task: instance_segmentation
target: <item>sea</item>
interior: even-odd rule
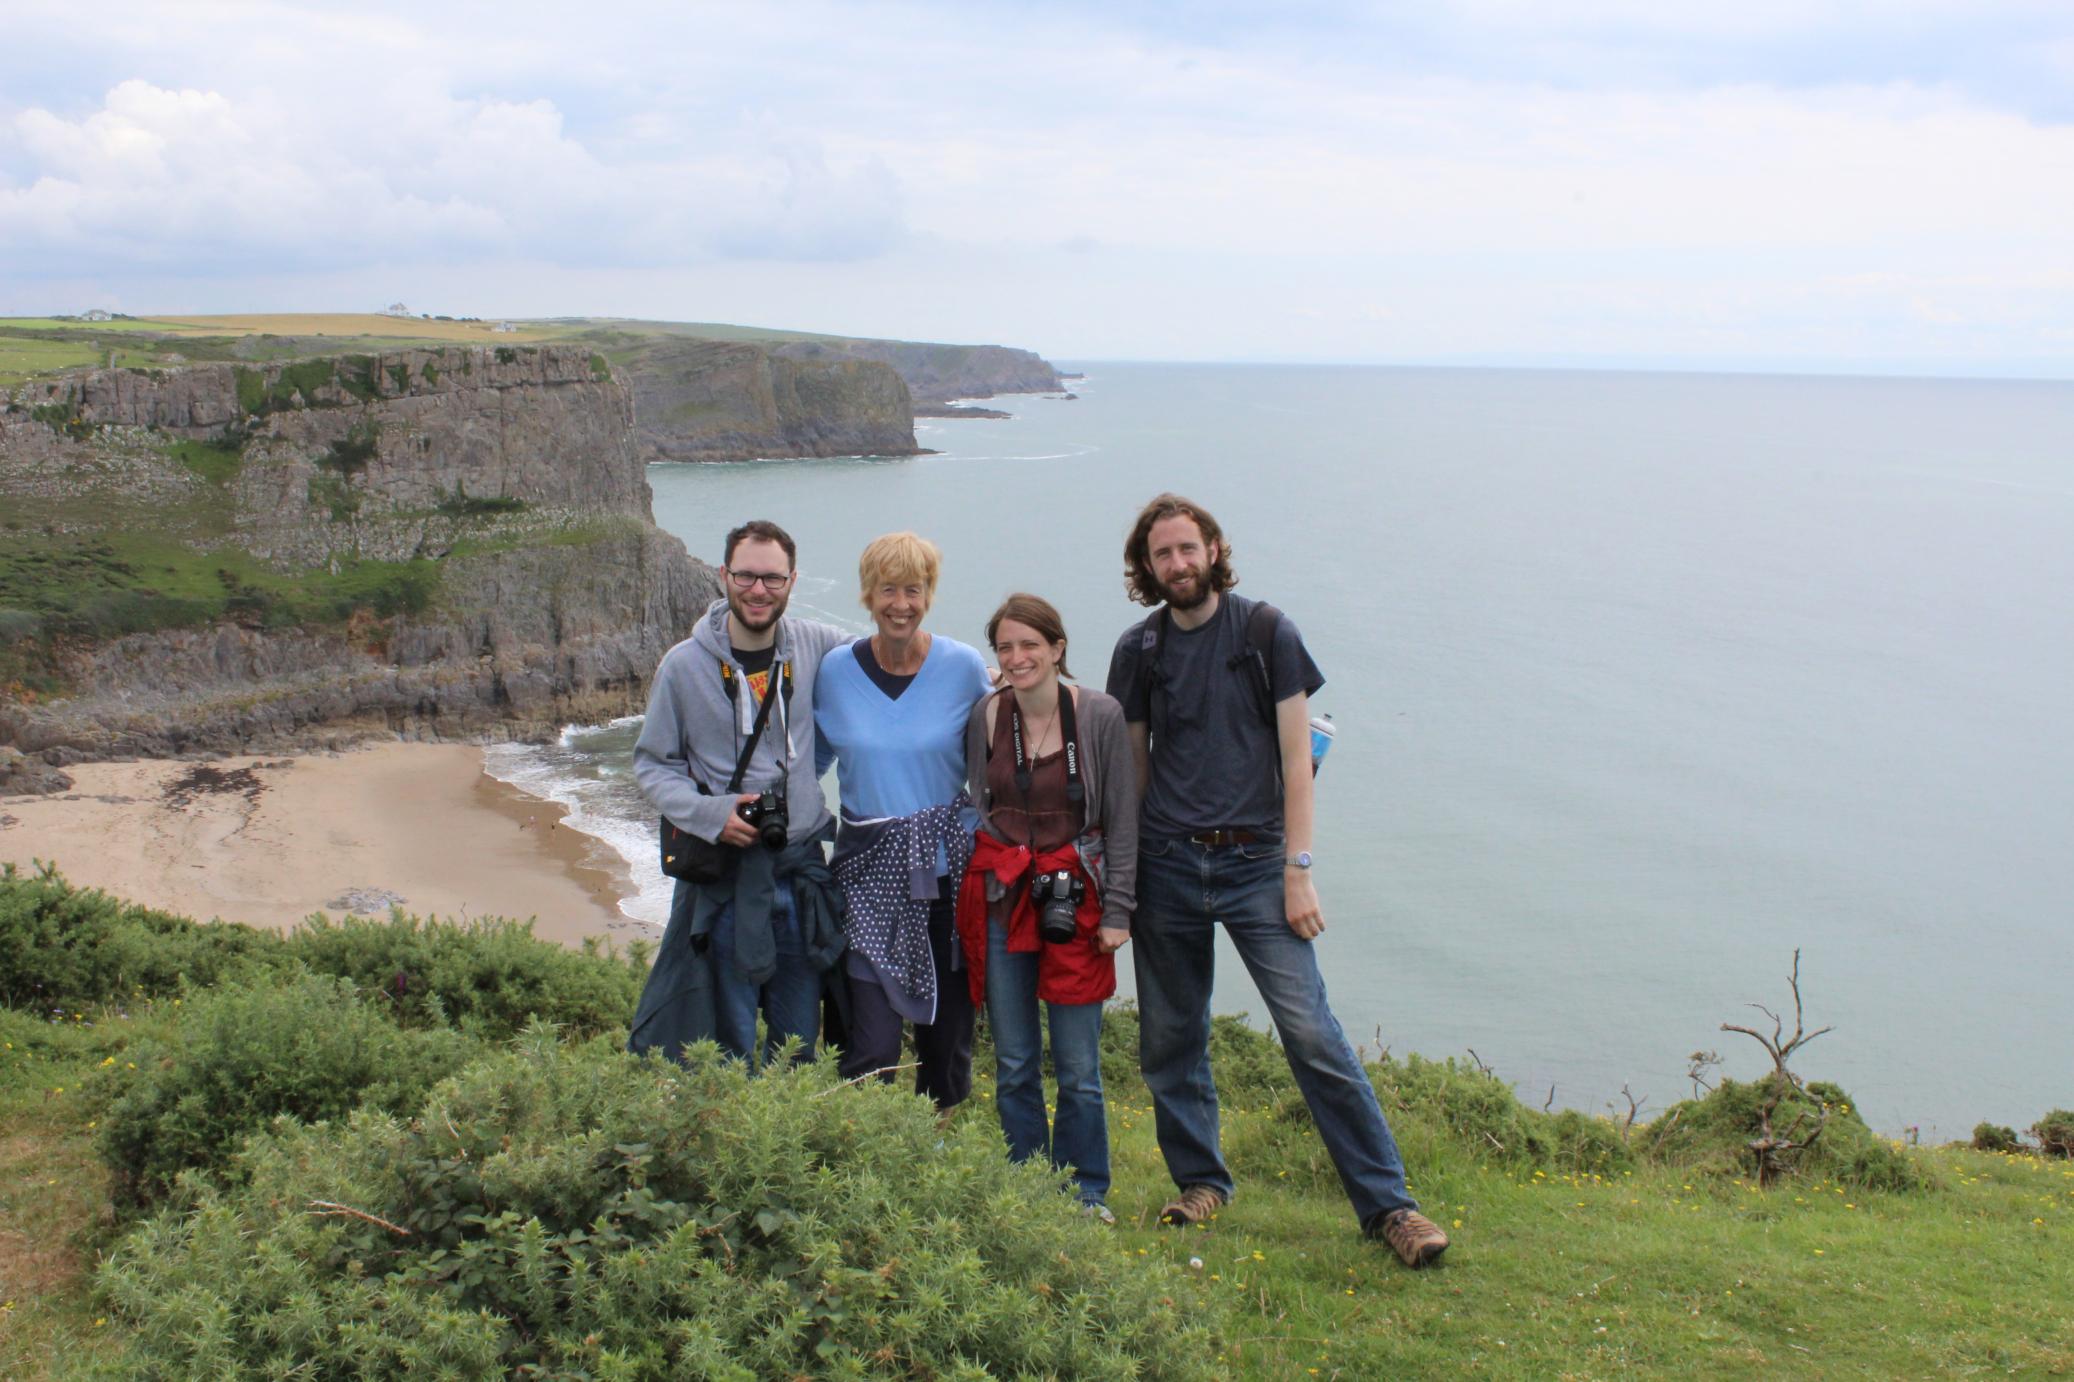
[[[1334,1011],[1359,1046],[1488,1066],[1534,1105],[1649,1115],[1694,1092],[1691,1066],[1747,1079],[1770,1067],[1758,1043],[1721,1024],[1828,1030],[1800,1052],[1797,1071],[1841,1084],[1878,1131],[1930,1141],[1964,1137],[1979,1120],[2024,1127],[2074,1091],[2074,384],[2038,382],[1448,369],[1082,363],[1066,395],[991,398],[1011,418],[920,421],[924,457],[656,465],[650,471],[657,522],[712,562],[734,523],[768,516],[796,535],[802,576],[793,611],[870,632],[855,595],[855,556],[874,535],[912,528],[944,549],[943,581],[926,626],[976,646],[1000,597],[1029,589],[1063,610],[1072,671],[1099,688],[1117,636],[1142,614],[1123,595],[1121,542],[1140,504],[1169,488],[1205,504],[1226,528],[1242,593],[1272,601],[1297,623],[1328,681],[1314,701],[1339,731],[1318,781],[1317,876],[1328,928],[1319,945]],[[627,916],[659,930],[668,896],[653,859],[653,818],[629,778],[635,722],[570,727],[557,745],[492,749],[494,774],[557,801],[634,871]],[[1259,997],[1228,946],[1219,956],[1216,1007],[1263,1021]]]

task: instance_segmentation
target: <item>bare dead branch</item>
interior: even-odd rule
[[[1551,1111],[1557,1087],[1553,1082],[1551,1084],[1549,1092],[1543,1106],[1544,1112]]]
[[[841,1089],[861,1083],[879,1076],[918,1067],[921,1063],[917,1061],[872,1070],[843,1081],[839,1084],[816,1094],[812,1097],[818,1099],[826,1097]]]
[[[400,1237],[413,1236],[412,1231],[371,1214],[336,1202],[314,1200],[309,1203],[313,1217],[351,1217],[380,1227]]]
[[[1481,1075],[1490,1076],[1494,1074],[1493,1068],[1479,1057],[1473,1048],[1465,1048],[1470,1058]]]
[[[1625,1144],[1643,1106],[1648,1102],[1646,1097],[1638,1101],[1633,1094],[1628,1083],[1624,1083],[1620,1092],[1627,1102],[1628,1110],[1621,1124],[1621,1137]],[[1609,1103],[1607,1107],[1611,1110],[1615,1107]]]

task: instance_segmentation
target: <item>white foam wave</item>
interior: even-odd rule
[[[610,780],[581,773],[566,759],[573,735],[598,732],[598,726],[572,726],[564,732],[560,751],[519,744],[489,745],[484,752],[485,772],[525,793],[560,805],[568,809],[563,824],[592,838],[630,874],[634,892],[619,899],[620,912],[659,931],[667,921],[673,886],[659,869],[653,819],[632,817]],[[614,725],[630,723],[624,718]]]

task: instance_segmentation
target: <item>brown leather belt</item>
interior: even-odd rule
[[[1185,837],[1191,843],[1207,847],[1223,847],[1256,843],[1265,838],[1258,832],[1248,829],[1220,828],[1195,833]]]

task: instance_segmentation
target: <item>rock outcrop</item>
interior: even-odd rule
[[[536,738],[639,709],[654,665],[720,591],[712,571],[652,524],[649,489],[632,434],[633,399],[600,355],[575,347],[417,350],[260,366],[208,364],[164,371],[101,370],[39,382],[22,390],[0,419],[0,494],[35,550],[0,573],[0,654],[37,674],[0,697],[0,742],[55,768],[80,758],[296,747],[372,732],[419,737]],[[81,572],[108,585],[115,614],[80,605],[63,583]],[[198,584],[208,596],[163,597],[149,582]],[[133,556],[140,535],[152,542],[160,577]],[[17,761],[10,782],[35,776]]]
[[[643,460],[691,461],[858,455],[893,456],[917,454],[908,389],[897,372],[884,363],[861,360],[802,361],[750,344],[665,336],[621,353],[619,366],[632,390],[636,450]]]
[[[991,397],[997,394],[1054,392],[1062,388],[1060,375],[1053,366],[1031,351],[994,345],[962,345],[881,340],[816,338],[786,343],[775,348],[779,355],[798,360],[820,362],[839,360],[880,362],[897,371],[918,403],[941,403],[955,399]]]

